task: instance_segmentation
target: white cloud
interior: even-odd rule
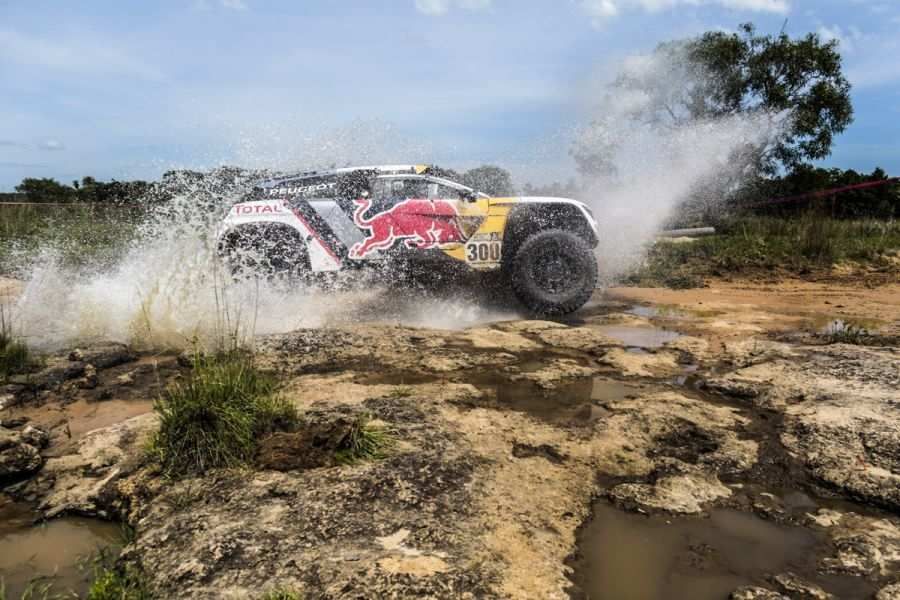
[[[595,26],[601,26],[609,19],[629,10],[642,10],[648,12],[656,12],[672,9],[679,6],[690,6],[713,5],[735,10],[739,10],[785,14],[790,10],[789,0],[579,0],[579,3],[586,14],[591,17]]]
[[[837,25],[831,26],[821,25],[817,31],[820,37],[826,42],[836,40],[840,46],[840,50],[844,51],[848,53],[852,53],[856,50],[858,42],[864,40],[865,36],[857,27],[849,26],[846,31],[841,26]]]
[[[39,143],[38,147],[43,150],[54,151],[64,150],[65,146],[59,141],[55,139],[48,139]]]
[[[8,29],[0,29],[0,64],[9,63],[77,74],[112,74],[154,80],[160,79],[162,75],[158,69],[131,56],[125,49],[116,47],[111,39],[75,38],[53,40],[21,33]]]
[[[244,0],[193,0],[193,8],[196,10],[205,11],[209,11],[214,8],[213,3],[227,9],[241,11],[247,10],[248,6]]]
[[[449,12],[452,8],[456,7],[471,11],[478,11],[490,8],[492,4],[492,0],[415,0],[415,6],[418,11],[424,14],[432,16],[440,16]]]

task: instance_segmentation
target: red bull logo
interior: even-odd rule
[[[401,238],[409,248],[428,249],[446,243],[463,241],[463,236],[455,220],[457,212],[453,204],[445,200],[407,199],[382,212],[369,217],[364,216],[371,206],[371,200],[367,198],[354,200],[358,206],[354,213],[354,221],[357,226],[368,231],[366,239],[354,245],[349,252],[350,258],[360,259],[375,251],[389,249]]]

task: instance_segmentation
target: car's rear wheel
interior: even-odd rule
[[[582,238],[568,231],[554,229],[538,232],[526,238],[518,248],[508,271],[514,292],[521,303],[530,311],[539,315],[558,316],[572,313],[584,305],[590,298],[596,286],[598,273],[596,259],[591,248]]]
[[[307,251],[300,234],[294,230],[283,226],[243,226],[233,231],[223,240],[220,250],[224,256],[233,276],[240,279],[249,279],[262,278],[272,280],[301,280],[309,277],[310,269]]]

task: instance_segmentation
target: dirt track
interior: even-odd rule
[[[144,437],[156,425],[152,413],[89,432],[78,426],[88,405],[104,427],[109,421],[103,406],[143,407],[157,385],[185,370],[171,357],[133,357],[96,370],[97,383],[73,366],[99,359],[61,356],[54,365],[60,375],[41,390],[9,390],[1,419],[26,418],[52,432],[42,471],[6,490],[17,497],[35,501],[43,512],[118,515],[135,525],[137,536],[124,557],[142,567],[163,597],[246,597],[275,584],[296,587],[307,597],[477,597],[560,598],[598,590],[584,547],[595,501],[662,520],[727,508],[756,515],[773,524],[804,527],[817,542],[802,558],[763,571],[740,573],[735,598],[764,597],[762,587],[795,597],[815,597],[817,585],[843,597],[866,597],[900,579],[900,418],[897,411],[900,355],[894,346],[825,345],[814,333],[834,318],[854,320],[889,336],[900,331],[900,285],[867,290],[794,282],[775,285],[716,284],[700,290],[614,289],[566,324],[515,320],[458,331],[364,324],[293,332],[260,340],[259,360],[285,377],[287,393],[314,426],[366,412],[392,427],[400,441],[396,452],[384,461],[300,471],[263,457],[267,470],[218,474],[173,484],[163,481],[140,459]],[[717,574],[716,555],[685,554],[691,575]],[[798,493],[811,500],[798,508],[790,499]]]

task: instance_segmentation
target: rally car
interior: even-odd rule
[[[597,283],[597,265],[593,249],[598,244],[597,225],[587,205],[572,199],[541,197],[492,197],[440,176],[441,170],[424,165],[391,165],[311,171],[263,182],[231,208],[218,233],[218,249],[236,272],[298,275],[334,271],[376,265],[408,264],[412,262],[447,261],[475,270],[500,270],[521,303],[535,315],[562,315],[575,311],[588,301]]]

